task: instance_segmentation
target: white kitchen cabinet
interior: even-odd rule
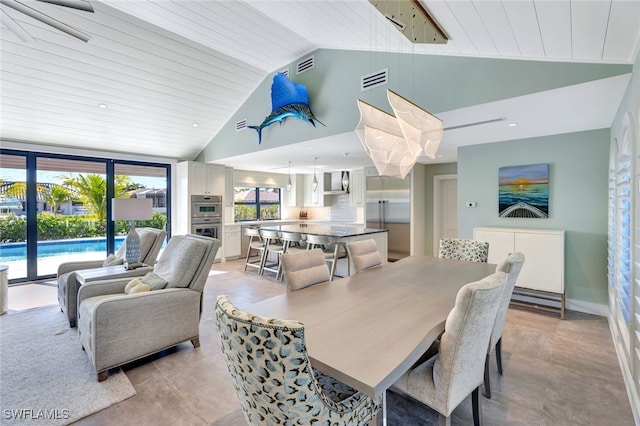
[[[324,181],[322,173],[316,175],[317,179],[318,185],[315,191],[313,191],[313,181],[314,175],[304,175],[304,207],[324,207]]]
[[[221,165],[210,164],[198,162],[188,162],[188,168],[190,191],[190,195],[219,195],[223,196],[225,192],[225,167]]]
[[[363,169],[359,169],[355,170],[351,170],[350,173],[349,194],[350,194],[349,198],[351,206],[363,206],[365,197],[365,186],[364,173]]]
[[[224,228],[224,256],[226,260],[233,260],[239,258],[241,255],[241,225],[226,225]]]
[[[225,207],[234,207],[234,175],[233,168],[225,167],[224,176],[224,185],[225,189],[223,199],[223,203]]]
[[[564,306],[564,231],[560,230],[530,229],[489,227],[474,228],[474,240],[489,242],[489,255],[488,262],[498,264],[506,258],[509,253],[520,252],[524,254],[525,261],[516,284],[518,288],[532,290],[538,292],[552,293],[558,295],[560,304],[560,312],[563,317]]]
[[[286,198],[288,207],[302,207],[304,203],[305,185],[305,179],[304,175],[297,174],[291,176],[292,187],[291,191],[287,192],[285,188],[283,193],[289,196]]]

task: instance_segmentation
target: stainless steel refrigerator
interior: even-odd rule
[[[366,178],[366,218],[367,228],[388,229],[388,255],[389,261],[394,261],[410,255],[410,176],[404,179],[375,176]]]

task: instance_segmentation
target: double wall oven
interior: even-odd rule
[[[222,196],[191,195],[191,234],[220,239],[222,230]]]

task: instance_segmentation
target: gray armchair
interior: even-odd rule
[[[123,243],[120,247],[117,253],[103,260],[95,260],[68,262],[59,265],[57,274],[58,300],[61,309],[67,316],[71,327],[76,327],[78,285],[75,272],[79,270],[91,269],[123,264],[125,255],[125,244]],[[138,228],[137,231],[140,237],[141,261],[149,266],[154,264],[166,236],[166,231],[160,229],[150,228]],[[136,274],[133,269],[128,275],[135,276]]]
[[[108,370],[155,353],[190,339],[195,348],[199,346],[199,326],[202,302],[202,292],[220,243],[217,239],[192,235],[176,235],[170,239],[152,272],[139,279],[153,287],[162,282],[161,289],[125,295],[125,288],[132,278],[88,282],[80,287],[78,294],[78,331],[81,343],[97,372],[99,382],[108,377]]]

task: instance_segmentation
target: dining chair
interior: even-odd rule
[[[512,294],[520,272],[525,260],[524,253],[516,252],[511,254],[501,263],[496,267],[496,272],[501,271],[508,274],[507,281],[503,292],[493,328],[487,353],[485,362],[484,385],[484,394],[487,398],[491,398],[490,378],[489,369],[489,360],[491,353],[495,350],[498,374],[503,375],[501,346],[501,342],[506,320],[508,309]]]
[[[354,272],[357,273],[362,271],[382,264],[382,258],[374,239],[367,239],[365,240],[353,241],[346,244],[347,253],[354,266]]]
[[[488,262],[489,243],[475,240],[451,238],[446,238],[441,240],[440,238],[438,258],[470,261],[479,262]]]
[[[260,230],[256,228],[251,228],[249,227],[245,229],[245,234],[249,239],[247,250],[245,258],[245,265],[244,270],[246,271],[248,267],[253,267],[259,270],[261,266],[262,262],[262,258],[264,250],[264,242],[261,237]],[[251,259],[257,257],[257,260],[253,260]]]
[[[326,261],[325,254],[320,248],[286,253],[282,257],[282,261],[283,273],[287,292],[298,290],[316,284],[330,281],[330,273]]]
[[[261,317],[237,309],[226,296],[222,295],[217,298],[215,309],[216,321],[223,354],[246,421],[251,425],[304,425],[308,424],[347,425],[366,425],[381,407],[382,397],[374,399],[316,370],[311,366],[306,347],[304,325],[297,321]]]
[[[412,368],[394,383],[393,387],[437,411],[440,416],[440,425],[451,425],[451,413],[471,393],[474,425],[478,426],[481,422],[479,390],[483,382],[483,366],[492,330],[503,291],[508,275],[503,272],[496,272],[481,280],[464,285],[458,292],[454,306],[447,318],[437,354],[430,359]]]
[[[334,279],[338,260],[342,258],[347,258],[347,275],[350,275],[350,269],[347,250],[345,244],[341,242],[334,242],[329,236],[320,235],[306,234],[307,250],[320,248],[324,254],[326,262],[330,264],[330,280]]]

